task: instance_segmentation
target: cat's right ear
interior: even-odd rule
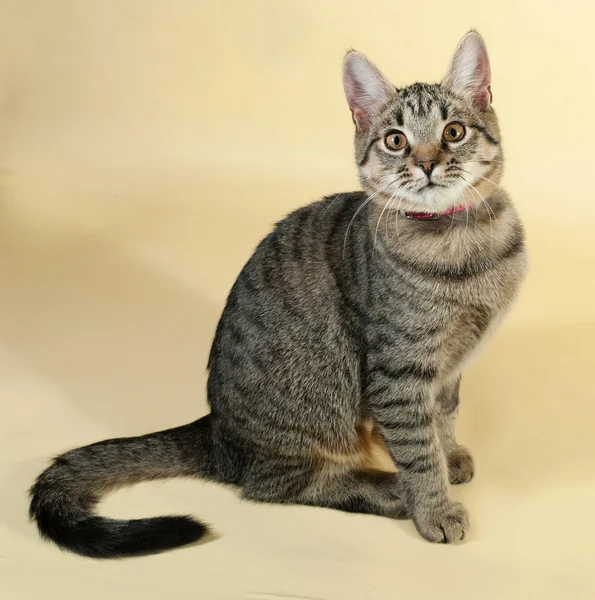
[[[368,131],[374,116],[395,91],[394,87],[389,83],[375,65],[362,54],[355,51],[349,51],[343,60],[343,84],[346,97],[356,128],[361,131]]]

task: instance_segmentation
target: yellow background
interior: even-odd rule
[[[595,535],[594,246],[593,140],[595,136],[595,4],[584,1],[503,1],[191,0],[0,0],[0,596],[12,600],[46,598],[216,598],[267,600],[285,598],[391,600],[395,598],[594,598]],[[187,422],[203,414],[206,358],[216,323],[231,283],[259,240],[286,212],[326,194],[358,188],[352,153],[352,123],[341,91],[341,59],[349,46],[366,53],[395,84],[439,80],[461,35],[476,26],[486,39],[492,62],[494,105],[500,116],[508,162],[504,180],[526,223],[533,265],[522,295],[509,319],[465,377],[459,437],[474,451],[478,472],[473,483],[453,493],[470,507],[473,529],[469,540],[457,547],[433,546],[420,540],[412,524],[322,510],[240,503],[233,491],[190,480],[146,485],[116,493],[101,506],[106,515],[129,517],[191,512],[215,526],[218,537],[209,543],[153,557],[114,562],[87,561],[40,542],[26,519],[25,490],[52,455],[102,438],[138,434]]]

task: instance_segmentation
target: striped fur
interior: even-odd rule
[[[340,194],[299,209],[281,221],[260,244],[236,280],[219,321],[209,360],[208,398],[212,413],[192,425],[139,438],[107,441],[70,452],[57,459],[32,488],[31,514],[43,534],[69,550],[92,556],[117,556],[162,550],[198,539],[207,529],[186,517],[113,521],[96,516],[90,511],[102,493],[116,486],[159,477],[196,476],[239,487],[244,498],[267,502],[310,505],[398,518],[411,517],[424,538],[438,543],[462,540],[469,525],[464,506],[451,502],[447,484],[468,482],[474,474],[471,454],[455,440],[454,429],[462,368],[511,305],[527,268],[523,229],[507,194],[498,186],[502,171],[500,133],[492,106],[485,104],[486,77],[458,77],[465,82],[483,81],[480,92],[453,89],[446,85],[416,85],[398,90],[372,78],[381,76],[368,60],[351,55],[347,57],[346,78],[357,76],[373,89],[362,92],[360,80],[345,83],[354,117],[356,158],[364,191]],[[421,152],[434,152],[436,181],[443,185],[426,194],[415,158]],[[404,130],[412,142],[401,154],[388,152],[382,144],[387,130]],[[463,203],[468,209],[433,221],[409,220],[403,213],[409,210],[435,212]],[[451,146],[440,139],[445,124],[453,120],[463,123],[469,132],[466,141]],[[465,67],[473,66],[473,56],[463,40]],[[484,49],[483,42],[474,38],[471,49]],[[487,55],[476,62],[483,69]],[[361,60],[355,70],[347,63]]]

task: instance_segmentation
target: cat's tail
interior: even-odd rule
[[[87,557],[104,558],[150,554],[197,541],[208,532],[205,525],[187,516],[173,516],[128,520],[119,520],[104,518],[93,513],[93,507],[106,492],[122,486],[142,481],[183,476],[208,476],[209,466],[210,417],[206,416],[196,422],[180,427],[139,437],[108,440],[70,451],[56,458],[51,466],[42,473],[30,490],[31,500],[29,515],[36,522],[42,536],[51,539],[61,547]]]

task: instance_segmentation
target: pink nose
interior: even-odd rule
[[[416,165],[420,167],[425,174],[429,177],[434,169],[437,162],[436,160],[417,160]]]

